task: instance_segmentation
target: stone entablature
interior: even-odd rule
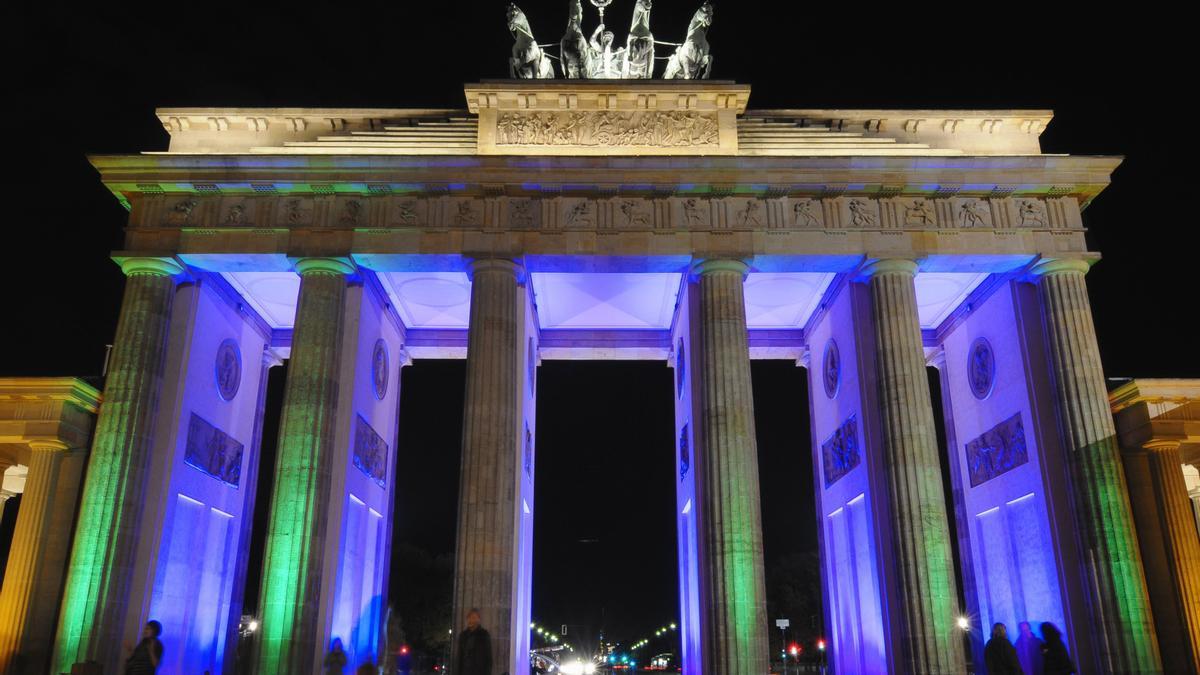
[[[887,156],[1040,155],[1039,136],[1053,118],[1048,110],[842,110],[802,109],[746,110],[750,89],[747,85],[717,81],[524,81],[487,81],[464,87],[468,109],[162,108],[156,114],[171,137],[168,153],[326,155],[330,154],[487,155],[668,155]]]

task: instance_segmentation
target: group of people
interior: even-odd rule
[[[1069,675],[1076,672],[1076,668],[1062,639],[1061,633],[1054,624],[1047,622],[1041,624],[1042,639],[1036,636],[1028,622],[1020,622],[1018,627],[1020,633],[1015,644],[1009,641],[1005,624],[1001,623],[994,624],[990,638],[985,647],[984,656],[987,675]]]

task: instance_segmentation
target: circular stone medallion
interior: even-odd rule
[[[681,397],[685,378],[685,371],[686,363],[684,349],[684,343],[681,337],[678,343],[678,347],[675,354],[675,365],[677,384],[677,397]]]
[[[235,397],[240,387],[241,365],[240,349],[237,342],[230,338],[221,342],[217,350],[214,368],[215,379],[218,393],[223,400],[230,401]]]
[[[375,344],[372,357],[372,379],[377,399],[382,400],[385,396],[387,392],[389,363],[387,347],[385,342],[381,337]]]
[[[831,338],[827,343],[825,347],[822,361],[823,365],[822,367],[824,388],[828,398],[834,398],[838,391],[840,384],[840,373],[841,369],[840,354],[839,350],[835,341]]]
[[[993,389],[995,378],[995,361],[992,347],[986,338],[979,337],[972,343],[968,357],[967,369],[970,386],[975,397],[982,400],[988,397]]]

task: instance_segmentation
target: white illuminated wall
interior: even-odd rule
[[[808,375],[815,491],[820,522],[829,659],[836,673],[886,673],[895,654],[887,640],[882,607],[886,605],[880,567],[882,541],[876,529],[878,503],[886,496],[871,490],[881,479],[872,475],[881,470],[878,460],[875,378],[870,330],[863,330],[870,316],[860,314],[869,300],[864,284],[844,284],[827,311],[816,323],[808,340],[811,351]],[[858,465],[827,485],[823,446],[850,418],[854,420],[859,456]],[[823,362],[825,351],[831,340],[837,346],[841,371],[833,397],[825,392]]]
[[[1081,652],[1077,633],[1068,622],[1071,592],[1059,581],[1074,576],[1074,570],[1061,566],[1060,551],[1071,547],[1071,521],[1063,490],[1052,487],[1064,485],[1065,473],[1042,338],[1041,315],[1030,285],[1010,281],[995,291],[942,341],[946,360],[941,372],[951,457],[952,479],[961,493],[959,546],[966,573],[968,608],[979,645],[986,641],[988,628],[997,621],[1007,625],[1010,639],[1015,639],[1019,622],[1029,621],[1036,633],[1041,622],[1050,621],[1061,629],[1073,655]],[[1020,415],[1028,460],[973,487],[966,445],[1015,415]],[[973,344],[979,338],[986,339],[994,354],[995,380],[990,392],[980,400],[969,383],[968,362]]]
[[[138,635],[142,623],[152,618],[163,623],[164,658],[159,673],[222,673],[231,665],[232,654],[227,652],[227,636],[239,617],[233,615],[234,597],[242,519],[252,517],[245,509],[255,490],[251,464],[257,462],[257,439],[254,434],[259,388],[266,385],[263,375],[263,350],[267,340],[208,283],[179,285],[173,305],[164,380],[153,446],[153,463],[143,531],[156,534],[140,543],[139,568],[152,597],[144,617],[134,613],[124,635]],[[242,445],[240,482],[235,488],[185,461],[189,429],[194,414]],[[216,366],[217,349],[225,339],[234,339],[241,353],[240,384],[232,400],[225,400],[217,393]]]

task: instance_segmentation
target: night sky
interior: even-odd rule
[[[123,279],[107,253],[120,247],[126,214],[99,181],[84,155],[166,149],[167,135],[152,112],[165,106],[366,107],[463,107],[462,83],[507,76],[506,2],[498,2],[292,5],[159,5],[123,14],[120,6],[18,17],[7,25],[10,81],[5,142],[10,176],[4,251],[4,339],[0,375],[96,375],[117,320]],[[1183,318],[1197,307],[1194,189],[1174,154],[1184,150],[1178,139],[1194,136],[1189,112],[1177,107],[1195,74],[1178,75],[1175,27],[1127,6],[1120,15],[1046,5],[989,5],[986,17],[972,16],[958,5],[876,13],[864,4],[718,2],[710,36],[716,77],[752,84],[750,108],[805,107],[963,108],[1050,108],[1057,116],[1041,138],[1045,152],[1126,156],[1112,183],[1084,214],[1092,248],[1105,256],[1088,277],[1107,376],[1200,377],[1194,330]],[[671,369],[658,362],[544,362],[539,372],[535,620],[605,627],[611,637],[634,639],[675,618]],[[464,368],[462,362],[421,362],[403,371],[395,543],[442,556],[453,552]],[[789,362],[754,363],[767,561],[816,548],[804,372]],[[539,42],[558,42],[565,20],[566,2],[521,2]],[[657,0],[651,20],[657,38],[678,41],[697,3]],[[616,0],[608,13],[621,44],[632,1]],[[283,377],[275,375],[271,391],[277,408]],[[586,27],[594,25],[594,9],[585,7]]]

